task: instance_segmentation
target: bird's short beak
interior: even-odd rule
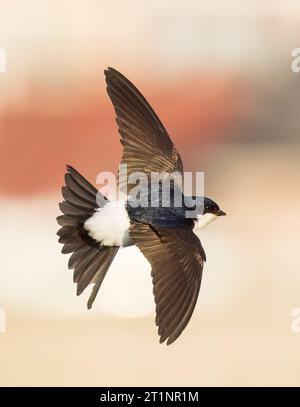
[[[226,216],[226,213],[219,209],[218,213],[217,211],[217,216]]]

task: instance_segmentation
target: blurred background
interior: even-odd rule
[[[300,385],[300,333],[291,331],[292,311],[300,307],[299,212],[300,139],[299,134],[300,74],[291,70],[291,50],[300,46],[300,3],[296,1],[275,2],[270,0],[179,1],[99,0],[57,1],[29,0],[25,2],[2,0],[0,7],[0,47],[6,50],[6,73],[0,73],[0,213],[1,235],[0,307],[6,314],[6,333],[0,333],[0,385],[139,386],[155,386]],[[94,184],[99,171],[116,171],[122,153],[112,107],[106,94],[103,71],[108,66],[113,66],[133,81],[151,103],[170,133],[188,171],[205,171],[205,194],[218,202],[229,215],[203,229],[202,242],[208,258],[196,311],[184,334],[170,347],[159,345],[154,320],[154,309],[149,265],[135,247],[124,249],[116,259],[105,280],[92,310],[85,310],[88,293],[76,298],[71,272],[67,268],[68,257],[61,254],[56,234],[58,209],[66,164],[73,165]]]

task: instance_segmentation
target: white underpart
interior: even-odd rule
[[[85,222],[84,227],[88,232],[89,236],[100,243],[101,245],[110,246],[127,246],[130,242],[130,237],[128,231],[130,225],[130,221],[125,206],[125,201],[120,201],[116,202],[109,202],[102,208],[98,208],[96,212]]]
[[[205,213],[205,214],[197,216],[197,220],[196,222],[193,230],[196,235],[198,236],[200,229],[207,225],[213,221],[217,218],[217,215],[210,213]]]

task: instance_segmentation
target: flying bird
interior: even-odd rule
[[[67,166],[65,177],[65,186],[61,187],[64,201],[59,204],[62,215],[57,217],[57,222],[61,227],[58,232],[59,242],[63,244],[62,254],[71,254],[68,265],[69,269],[74,269],[73,279],[77,286],[77,295],[81,294],[89,285],[94,284],[87,306],[91,308],[105,276],[119,249],[136,245],[150,263],[156,312],[156,322],[161,343],[167,341],[168,345],[174,342],[186,327],[193,313],[198,297],[206,255],[198,237],[199,229],[216,218],[225,214],[214,201],[205,197],[186,197],[182,194],[182,207],[175,207],[173,200],[169,207],[157,206],[131,206],[129,197],[118,205],[109,200],[71,166]],[[109,68],[104,71],[107,87],[107,91],[115,110],[120,140],[123,146],[122,164],[126,164],[128,176],[137,172],[143,172],[149,180],[152,173],[179,174],[183,175],[183,166],[181,158],[165,128],[156,114],[144,97],[128,79],[115,69]],[[185,217],[187,208],[195,210],[193,217]],[[175,191],[174,183],[170,190]]]

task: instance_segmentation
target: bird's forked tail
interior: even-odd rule
[[[84,228],[84,224],[87,219],[92,216],[96,209],[105,205],[109,201],[103,195],[71,166],[67,166],[67,171],[65,175],[65,186],[62,187],[62,193],[64,201],[59,204],[60,209],[63,215],[57,217],[57,222],[61,227],[57,233],[59,237],[59,242],[63,244],[62,253],[65,254],[72,253],[68,265],[69,269],[74,269],[73,279],[77,284],[77,295],[80,295],[88,285],[94,283],[93,289],[88,301],[88,308],[91,308],[103,280],[119,248],[118,246],[104,246],[90,237]]]

